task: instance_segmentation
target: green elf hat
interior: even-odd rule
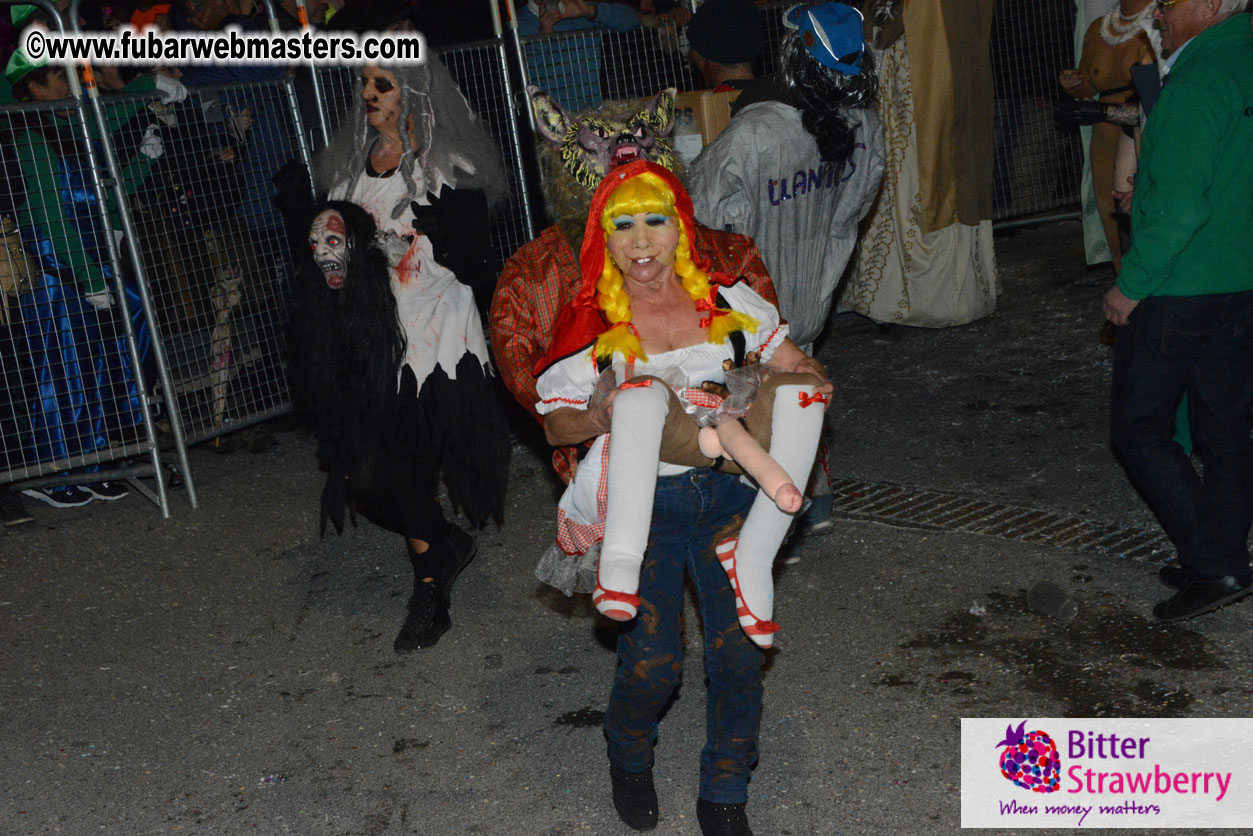
[[[14,27],[19,29],[38,11],[38,7],[32,4],[24,4],[10,6],[10,11],[11,21]]]
[[[48,61],[46,57],[37,60],[31,58],[25,50],[20,47],[14,51],[7,64],[4,73],[5,77],[11,85],[15,85],[24,77],[31,72],[47,65]]]

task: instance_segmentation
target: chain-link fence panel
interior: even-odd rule
[[[637,99],[651,97],[664,88],[673,86],[681,91],[698,89],[702,86],[686,57],[689,47],[672,21],[664,20],[654,26],[641,28],[628,32],[603,32],[602,88],[605,100]]]
[[[0,483],[25,482],[47,488],[41,498],[55,505],[81,504],[91,499],[116,460],[153,453],[153,468],[131,470],[135,475],[150,475],[160,462],[155,454],[156,434],[144,401],[153,379],[153,336],[146,325],[133,275],[117,264],[114,232],[118,227],[113,193],[102,188],[103,157],[99,134],[78,100],[0,106],[0,362]],[[135,190],[152,169],[151,147],[136,147],[113,174],[127,190]],[[103,107],[109,126],[117,126],[132,116],[137,106],[117,101]],[[163,489],[157,503],[168,513]]]
[[[537,87],[552,95],[568,112],[599,106],[604,99],[601,75],[604,31],[597,29],[561,33],[529,36],[519,38],[523,57],[526,83]],[[620,66],[619,71],[625,72],[626,68]]]
[[[1076,66],[1073,38],[1077,10],[1072,0],[996,0],[991,43],[991,57],[996,93],[994,184],[995,219],[1001,219],[1078,205],[1083,162],[1078,130],[1058,127],[1053,121],[1053,103],[1063,96],[1057,80],[1060,70]]]
[[[572,112],[600,106],[605,101],[649,97],[668,86],[688,90],[700,88],[685,55],[686,45],[672,21],[664,20],[653,26],[622,32],[600,29],[592,29],[552,34],[523,36],[519,39],[524,59],[526,81],[552,95],[565,110]]]
[[[761,56],[759,61],[760,71],[763,75],[770,75],[776,72],[779,67],[780,46],[787,29],[783,22],[784,14],[795,4],[786,2],[761,5],[760,9],[763,27],[763,39]]]
[[[145,98],[139,115],[113,135],[120,158],[145,136],[155,133],[162,142],[162,153],[140,189],[131,197],[130,208],[137,235],[137,252],[148,278],[154,311],[163,332],[173,391],[160,394],[177,403],[188,443],[211,438],[288,411],[289,398],[286,374],[286,326],[292,243],[282,209],[285,199],[275,184],[289,171],[296,182],[287,184],[307,201],[308,183],[302,169],[288,164],[302,160],[289,82],[259,82],[192,89],[186,101],[171,105]]]
[[[347,67],[321,67],[316,70],[319,78],[322,97],[322,104],[327,115],[329,129],[333,133],[339,129],[345,116],[351,108],[360,91],[359,70]]]
[[[499,266],[522,245],[535,236],[535,228],[529,217],[521,170],[523,147],[519,128],[526,130],[527,120],[517,116],[509,97],[508,70],[503,42],[496,40],[447,49],[438,53],[473,109],[485,122],[491,136],[500,152],[509,183],[508,196],[503,204],[495,209],[492,216],[492,242],[497,254]]]

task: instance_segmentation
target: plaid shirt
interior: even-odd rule
[[[505,264],[498,282],[490,309],[490,334],[493,356],[502,379],[517,401],[543,423],[534,406],[539,401],[533,367],[547,352],[557,315],[576,295],[581,283],[577,257],[556,225],[542,231],[539,237],[522,246]],[[712,271],[743,277],[754,291],[777,307],[777,296],[754,242],[746,236],[707,228],[697,224],[693,249],[710,257]],[[553,464],[566,482],[573,476],[577,448],[563,447],[554,451]]]

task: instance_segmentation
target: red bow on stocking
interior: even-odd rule
[[[830,397],[819,392],[815,392],[811,395],[806,395],[803,391],[798,393],[800,406],[803,408],[815,403],[830,405]]]

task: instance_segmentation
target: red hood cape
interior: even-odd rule
[[[656,163],[640,160],[615,168],[604,178],[595,192],[589,213],[580,254],[581,285],[577,296],[559,312],[554,325],[552,342],[547,352],[533,370],[537,377],[553,363],[587,348],[611,326],[596,303],[597,285],[604,268],[606,235],[599,222],[611,194],[622,183],[647,171],[661,178],[674,193],[676,210],[692,251],[692,258],[697,267],[708,274],[715,295],[718,286],[731,286],[738,278],[727,274],[709,272],[710,259],[695,250],[695,223],[693,205],[689,195],[672,172]]]

